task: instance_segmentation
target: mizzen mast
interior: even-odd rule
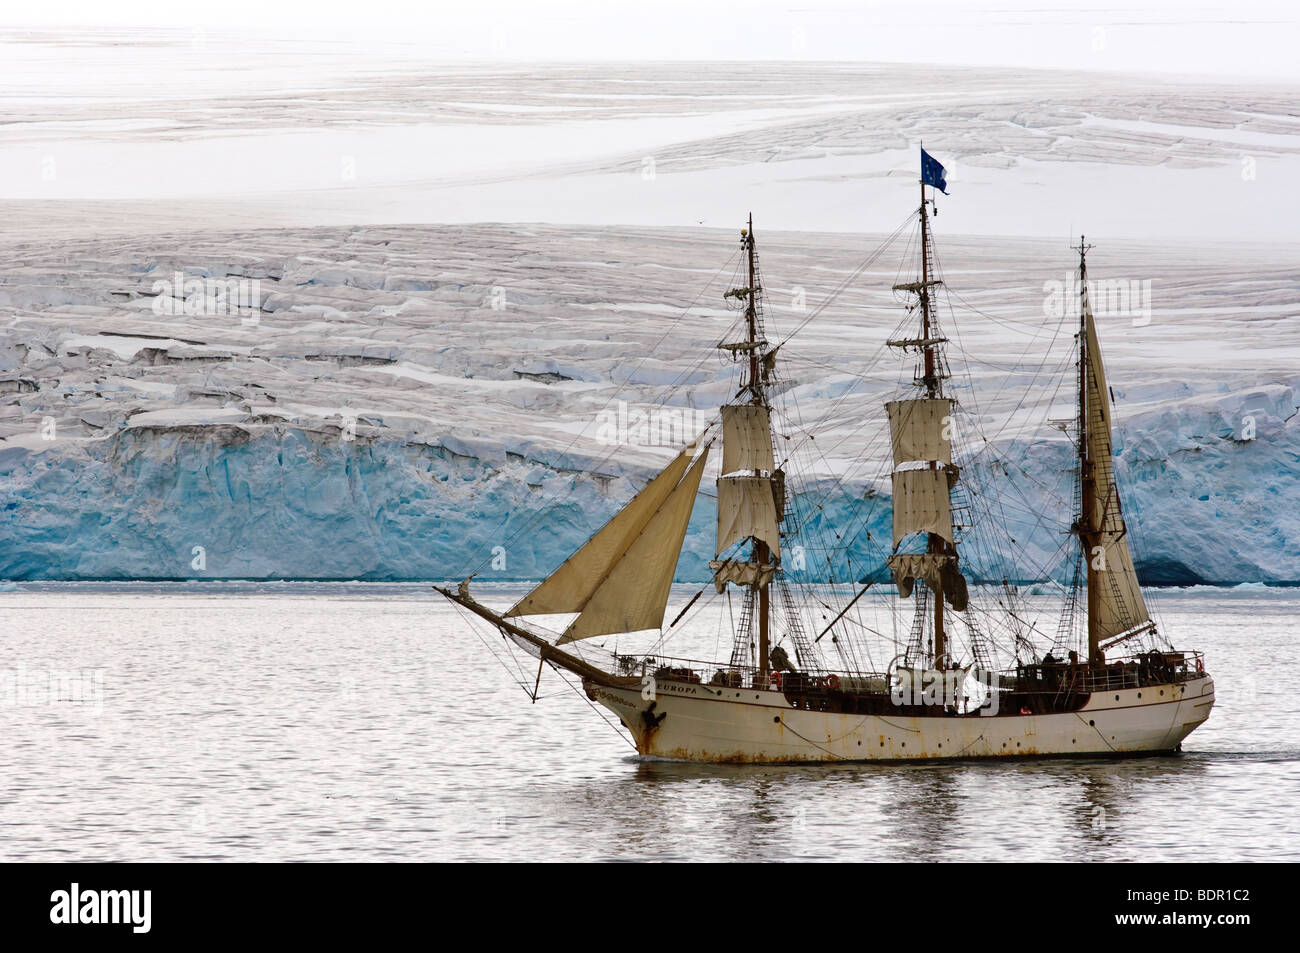
[[[1112,395],[1107,381],[1088,289],[1086,254],[1091,247],[1082,236],[1078,245],[1080,294],[1078,428],[1078,451],[1080,490],[1080,511],[1072,528],[1078,537],[1086,567],[1088,661],[1095,665],[1105,664],[1105,649],[1154,628],[1140,587],[1127,538],[1127,530],[1113,467]]]
[[[1079,329],[1078,446],[1081,510],[1076,527],[1086,566],[1087,622],[1087,658],[1090,664],[1105,664],[1104,653],[1100,646],[1098,598],[1100,594],[1099,574],[1092,554],[1098,537],[1098,528],[1094,526],[1091,517],[1095,513],[1096,481],[1092,465],[1088,421],[1088,352],[1087,331],[1090,310],[1087,289],[1086,254],[1093,246],[1086,244],[1082,234],[1077,249],[1080,255],[1080,325]],[[1104,556],[1104,549],[1099,555]]]

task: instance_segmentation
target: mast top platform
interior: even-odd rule
[[[904,291],[916,293],[933,286],[938,286],[943,284],[942,280],[936,279],[930,279],[928,280],[896,284],[892,286],[892,290],[897,291]]]
[[[945,337],[931,337],[927,338],[905,339],[892,339],[886,341],[886,346],[906,348],[910,347],[927,348],[940,344],[947,343],[949,339]]]

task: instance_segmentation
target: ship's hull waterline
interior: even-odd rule
[[[659,681],[653,699],[645,698],[638,687],[613,687],[584,680],[587,695],[619,716],[643,756],[693,762],[775,764],[789,763],[1035,757],[1073,755],[1100,757],[1176,751],[1189,734],[1207,719],[1215,698],[1213,681],[1208,675],[1181,682],[1094,693],[1078,711],[1044,714],[1016,714],[901,716],[837,713],[794,708],[782,692]]]

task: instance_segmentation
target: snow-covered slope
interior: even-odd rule
[[[569,64],[429,65],[416,46],[386,59],[249,37],[194,48],[189,38],[152,30],[135,38],[112,35],[59,46],[45,37],[0,36],[0,77],[11,94],[0,106],[0,234],[28,237],[183,228],[503,222],[725,226],[750,207],[772,228],[860,233],[888,226],[916,199],[917,145],[921,140],[948,168],[952,199],[942,204],[949,233],[1062,237],[1082,231],[1115,237],[1291,241],[1300,215],[1300,122],[1295,85],[1061,71],[857,63]]]
[[[9,244],[0,296],[0,578],[252,577],[409,579],[458,577],[478,568],[485,578],[535,578],[554,566],[604,520],[734,388],[734,368],[713,349],[736,317],[721,301],[735,269],[736,232],[705,229],[452,226],[289,229]],[[1293,248],[1104,242],[1089,256],[1092,277],[1150,281],[1150,317],[1102,316],[1102,332],[1119,429],[1118,466],[1140,559],[1154,580],[1300,581],[1300,366],[1300,273]],[[939,256],[952,297],[953,385],[965,411],[962,438],[981,480],[1005,479],[1011,562],[1023,577],[1058,571],[1069,509],[1069,447],[1046,422],[1072,414],[1071,318],[1049,315],[1050,281],[1066,281],[1075,258],[1064,241],[946,238],[939,218]],[[897,244],[781,349],[785,371],[794,381],[780,426],[796,453],[808,575],[860,575],[875,568],[889,516],[880,406],[912,373],[880,346],[904,316],[891,291],[904,250]],[[769,232],[756,219],[773,341],[791,333],[876,246],[880,237]],[[261,308],[185,314],[161,307],[180,270],[183,283],[204,277],[256,282]],[[706,498],[695,514],[679,578],[702,579],[712,551],[712,511]],[[837,553],[828,571],[817,543],[828,531],[855,541],[849,558]],[[635,426],[640,412],[655,412],[667,432],[656,438]],[[993,575],[1009,571],[976,550],[971,564]]]

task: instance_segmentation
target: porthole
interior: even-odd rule
[[[1089,723],[1090,726],[1095,727],[1095,720],[1090,720]]]

